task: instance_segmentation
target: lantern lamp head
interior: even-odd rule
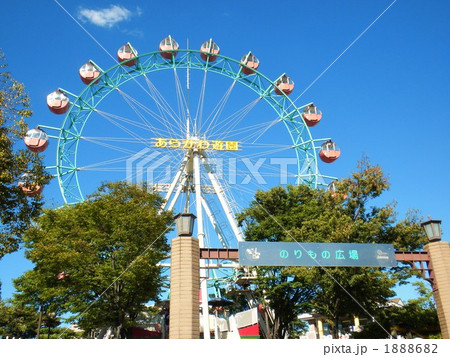
[[[194,214],[190,213],[180,213],[175,216],[175,218],[177,231],[177,235],[180,237],[185,236],[192,237],[194,225],[194,220],[195,222],[196,217]]]
[[[441,220],[436,220],[428,219],[430,220],[421,223],[421,225],[425,232],[429,241],[432,242],[440,241],[441,239],[442,234],[441,227]]]

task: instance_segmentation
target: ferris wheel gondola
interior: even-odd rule
[[[130,43],[127,43],[118,49],[117,54],[118,61],[122,63],[124,65],[130,67],[134,66],[136,64],[136,60],[135,58],[137,57],[138,53],[136,49],[132,47]]]
[[[26,136],[25,134],[24,142],[26,146],[29,150],[33,152],[38,153],[42,152],[46,150],[49,144],[49,138],[47,134],[42,130],[38,127],[35,128],[27,131]]]
[[[177,55],[177,51],[179,48],[179,44],[170,36],[168,36],[162,40],[159,45],[159,51],[161,52],[161,56],[164,58],[169,59],[176,56]]]

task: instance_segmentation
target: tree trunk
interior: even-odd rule
[[[37,335],[37,339],[41,338],[40,337],[40,332],[42,320],[42,305],[40,308],[38,320]]]
[[[332,331],[333,340],[334,339],[339,339],[339,316],[336,314],[334,317],[334,325]]]
[[[118,326],[114,327],[113,332],[114,330],[114,338],[116,339],[120,339],[121,337],[122,324],[121,324]]]

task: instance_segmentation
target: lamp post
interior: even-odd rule
[[[441,221],[430,219],[421,223],[429,242],[423,249],[428,252],[430,261],[435,278],[435,287],[433,291],[441,331],[443,338],[448,339],[450,338],[450,276],[448,273],[450,270],[450,243],[441,240],[442,233],[441,228]]]
[[[170,301],[169,324],[169,339],[198,339],[200,330],[199,300],[200,278],[200,254],[199,239],[192,237],[194,224],[196,217],[193,213],[181,213],[175,216],[177,232],[178,237],[172,240],[171,255]]]
[[[421,225],[425,232],[429,241],[432,242],[441,240],[442,231],[441,230],[441,220],[436,220],[428,219],[430,220],[421,223]]]

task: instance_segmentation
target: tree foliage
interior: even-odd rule
[[[27,150],[17,150],[17,143],[22,140],[27,130],[26,120],[31,117],[30,100],[24,89],[23,85],[12,78],[11,74],[7,71],[4,57],[0,48],[0,259],[6,254],[16,251],[19,247],[21,242],[21,236],[32,220],[39,215],[42,204],[41,196],[28,199],[17,185],[21,175],[27,172],[33,175],[37,184],[42,186],[50,179],[44,172],[40,156]]]
[[[0,338],[19,338],[23,339],[28,338],[37,338],[38,333],[39,313],[33,306],[23,303],[16,299],[12,299],[5,301],[0,301]],[[76,332],[60,327],[60,319],[52,313],[46,314],[42,312],[39,326],[40,332],[39,338],[43,339],[57,338],[64,332],[64,338],[73,338],[77,336]]]
[[[254,296],[262,303],[266,325],[266,338],[284,339],[286,337],[296,337],[302,324],[298,319],[299,314],[310,311],[311,307],[310,302],[315,293],[315,284],[303,276],[290,275],[288,269],[282,269],[273,267],[265,268],[258,269],[258,276],[254,283],[257,287]]]
[[[36,225],[27,231],[24,238],[28,249],[26,256],[35,264],[35,268],[16,280],[15,285],[19,293],[16,298],[48,313],[54,313],[58,316],[64,313],[72,313],[74,322],[88,334],[92,330],[104,327],[113,327],[115,337],[124,337],[139,313],[149,300],[156,300],[163,283],[161,268],[156,264],[166,256],[169,248],[165,237],[173,218],[170,212],[158,212],[163,199],[158,195],[147,193],[140,188],[122,183],[109,183],[101,186],[99,190],[82,203],[54,210],[44,210],[44,214],[36,220]]]
[[[415,283],[419,296],[417,299],[411,299],[403,306],[390,305],[378,310],[375,314],[377,323],[373,322],[368,324],[361,332],[354,333],[354,338],[381,338],[385,337],[385,330],[388,330],[394,336],[400,336],[408,338],[433,338],[437,337],[441,338],[439,322],[436,308],[433,299],[431,289],[427,288],[422,281]]]
[[[33,307],[15,302],[10,302],[0,301],[0,335],[3,338],[32,338],[36,336],[36,332],[38,321],[38,313],[33,308]]]
[[[336,192],[313,189],[306,185],[282,187],[275,187],[266,192],[258,191],[253,202],[239,217],[240,224],[244,226],[247,240],[265,241],[348,243],[392,243],[397,249],[414,250],[422,247],[426,240],[420,227],[417,215],[411,214],[404,220],[396,223],[396,215],[393,204],[387,204],[380,207],[370,204],[389,188],[389,183],[379,166],[371,166],[366,159],[358,163],[358,170],[338,183]],[[289,281],[301,280],[303,288],[313,297],[307,301],[314,311],[323,315],[332,328],[334,338],[338,336],[338,328],[339,318],[357,315],[371,315],[394,294],[392,288],[411,274],[405,268],[385,269],[356,267],[338,268],[310,267],[278,268],[281,275],[290,275]],[[254,288],[267,296],[273,291],[256,283]],[[306,303],[295,299],[289,299],[290,309],[294,310],[301,303]],[[281,296],[272,296],[271,304],[276,305]],[[279,327],[286,329],[287,321]],[[279,337],[283,334],[280,330]]]

